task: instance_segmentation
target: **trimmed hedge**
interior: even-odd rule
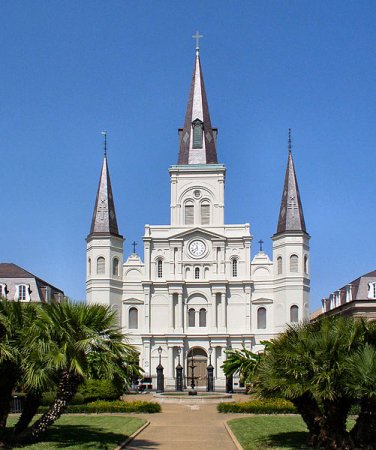
[[[64,413],[126,413],[130,412],[135,413],[157,413],[161,411],[161,407],[159,403],[140,401],[129,402],[117,401],[104,401],[100,400],[86,404],[78,405],[69,405]],[[49,409],[45,406],[40,406],[37,413],[43,413]]]
[[[122,390],[117,386],[110,380],[103,379],[103,380],[88,379],[84,383],[80,385],[78,392],[83,395],[85,403],[94,401],[99,400],[115,400],[119,399],[120,395],[122,394]]]
[[[245,402],[223,403],[218,404],[217,407],[218,411],[224,413],[242,413],[265,414],[280,414],[293,413],[297,414],[297,411],[293,404],[290,401],[282,399],[277,399],[273,400],[267,399],[269,400],[256,400]]]
[[[56,392],[46,392],[42,394],[41,405],[44,406],[50,406],[54,401],[56,397]],[[70,403],[72,405],[80,405],[84,403],[84,397],[81,393],[76,393]]]

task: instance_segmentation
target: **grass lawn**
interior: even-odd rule
[[[252,417],[229,420],[228,424],[242,446],[244,450],[256,450],[272,448],[275,449],[305,449],[309,448],[305,445],[307,437],[307,429],[302,419],[298,416],[256,416]]]
[[[306,426],[300,416],[283,416],[272,415],[268,416],[258,416],[229,420],[228,424],[244,450],[278,449],[282,450],[297,449],[312,449],[306,445],[308,434]],[[354,424],[354,419],[348,419],[347,429],[351,429]]]
[[[83,415],[63,415],[47,433],[42,442],[23,447],[28,449],[39,450],[73,449],[76,450],[112,450],[121,442],[122,442],[144,424],[145,420],[140,418],[127,416]],[[7,425],[12,426],[16,421],[16,417],[10,417]]]

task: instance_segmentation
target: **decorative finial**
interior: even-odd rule
[[[262,246],[264,242],[265,241],[262,240],[258,241],[258,242],[260,246],[260,250],[258,251],[262,252],[263,251],[263,247]]]
[[[292,150],[291,134],[291,128],[289,128],[288,137],[288,150],[290,154]]]
[[[195,39],[196,39],[196,55],[200,54],[199,53],[199,39],[203,37],[203,35],[200,35],[198,31],[196,31],[196,34],[191,37]]]
[[[104,136],[104,155],[106,158],[107,154],[107,131],[105,130],[100,133]]]
[[[138,245],[135,241],[132,243],[133,249],[133,254],[136,254],[136,246]]]

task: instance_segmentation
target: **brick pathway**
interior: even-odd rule
[[[224,426],[224,422],[230,418],[235,418],[240,415],[234,414],[220,414],[217,412],[216,405],[208,404],[193,405],[179,404],[164,404],[162,406],[162,412],[158,414],[142,415],[146,420],[150,421],[150,425],[137,436],[126,448],[129,449],[139,449],[188,450],[234,450],[237,449]],[[138,397],[137,399],[150,401],[154,400],[151,396],[147,395]]]

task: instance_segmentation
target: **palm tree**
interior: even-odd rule
[[[15,388],[17,383],[21,380],[27,366],[25,359],[26,339],[30,326],[36,313],[35,305],[29,304],[22,304],[18,302],[9,302],[4,299],[0,300],[0,406],[0,436],[4,432],[10,407],[12,392]]]
[[[253,353],[249,350],[244,347],[241,349],[235,349],[227,350],[226,353],[227,358],[221,367],[225,373],[226,377],[229,377],[238,374],[245,384],[252,382],[252,378],[256,371],[262,355]]]
[[[353,396],[345,386],[345,382],[348,377],[347,370],[347,361],[349,356],[364,346],[365,338],[365,322],[341,317],[337,318],[326,318],[313,323],[290,326],[285,333],[275,340],[267,351],[260,365],[257,375],[257,386],[260,393],[266,397],[283,397],[292,401],[308,427],[311,445],[317,445],[326,448],[351,448],[351,439],[346,429],[346,420],[351,406],[354,402]]]
[[[136,353],[133,347],[125,342],[125,336],[116,325],[115,313],[108,307],[97,305],[74,304],[67,301],[60,304],[52,304],[38,310],[38,317],[35,323],[36,334],[41,347],[45,346],[47,360],[50,367],[54,367],[58,378],[57,394],[55,400],[47,412],[38,419],[30,429],[25,431],[17,439],[22,442],[29,439],[36,440],[60,417],[77,391],[79,386],[87,377],[89,370],[91,352],[95,352],[103,356],[109,364],[103,366],[107,378],[113,377],[119,363],[132,359]]]

